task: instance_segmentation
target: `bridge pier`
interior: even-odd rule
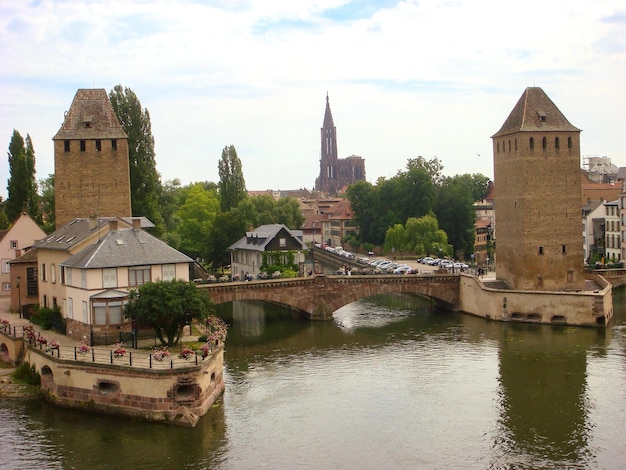
[[[333,316],[333,311],[327,303],[323,301],[319,301],[315,307],[314,311],[310,315],[310,320],[332,320]]]

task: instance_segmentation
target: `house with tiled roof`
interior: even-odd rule
[[[45,232],[38,225],[26,212],[22,212],[11,224],[9,228],[4,230],[0,230],[0,260],[1,264],[0,275],[0,281],[1,285],[0,296],[5,296],[14,295],[12,291],[16,281],[16,277],[11,275],[11,261],[19,257],[32,247],[33,243],[37,240],[45,236]]]
[[[254,279],[261,273],[263,265],[282,264],[293,264],[298,267],[304,261],[307,248],[302,239],[302,232],[290,229],[282,224],[270,224],[259,226],[234,243],[228,248],[231,253],[231,271],[233,278],[243,280],[250,277]]]
[[[88,339],[91,343],[99,343],[103,335],[114,335],[121,331],[131,331],[131,322],[123,318],[122,311],[128,299],[130,290],[150,281],[180,279],[188,281],[192,259],[143,230],[141,218],[128,219],[116,217],[97,218],[92,217],[75,219],[35,244],[38,254],[39,276],[39,304],[44,307],[59,306],[67,325],[67,335],[78,340]]]

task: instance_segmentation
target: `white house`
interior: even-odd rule
[[[97,341],[98,335],[115,333],[121,331],[130,331],[130,321],[123,318],[122,311],[131,289],[150,281],[178,279],[189,281],[189,270],[192,259],[141,229],[141,219],[114,218],[83,218],[75,219],[34,245],[38,249],[40,305],[51,307],[58,305],[67,323],[67,335],[76,339],[89,339],[92,343]]]

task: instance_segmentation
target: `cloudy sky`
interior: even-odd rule
[[[157,168],[164,182],[178,177],[182,183],[218,180],[217,166],[223,148],[233,143],[242,162],[248,190],[312,188],[319,170],[320,134],[327,92],[338,134],[339,157],[364,156],[368,181],[397,174],[411,157],[440,158],[446,174],[481,173],[493,177],[491,136],[499,129],[526,87],[541,86],[574,126],[582,128],[581,155],[609,156],[617,166],[626,166],[626,2],[622,0],[527,0],[523,3],[498,0],[84,0],[3,0],[0,4],[0,142],[7,150],[13,129],[33,137],[39,180],[54,172],[52,137],[59,128],[78,88],[112,88],[118,83],[133,90],[150,113],[156,145]],[[0,194],[6,198],[7,158],[0,159]]]

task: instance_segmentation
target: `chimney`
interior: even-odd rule
[[[93,215],[89,217],[89,223],[88,228],[89,226],[89,230],[91,230],[95,229],[98,225],[98,217],[94,215]]]
[[[141,219],[139,218],[133,218],[132,221],[132,225],[133,229],[138,230],[142,229],[141,228]]]
[[[109,220],[109,232],[113,232],[118,230],[118,223],[117,219],[111,219],[113,220]]]

